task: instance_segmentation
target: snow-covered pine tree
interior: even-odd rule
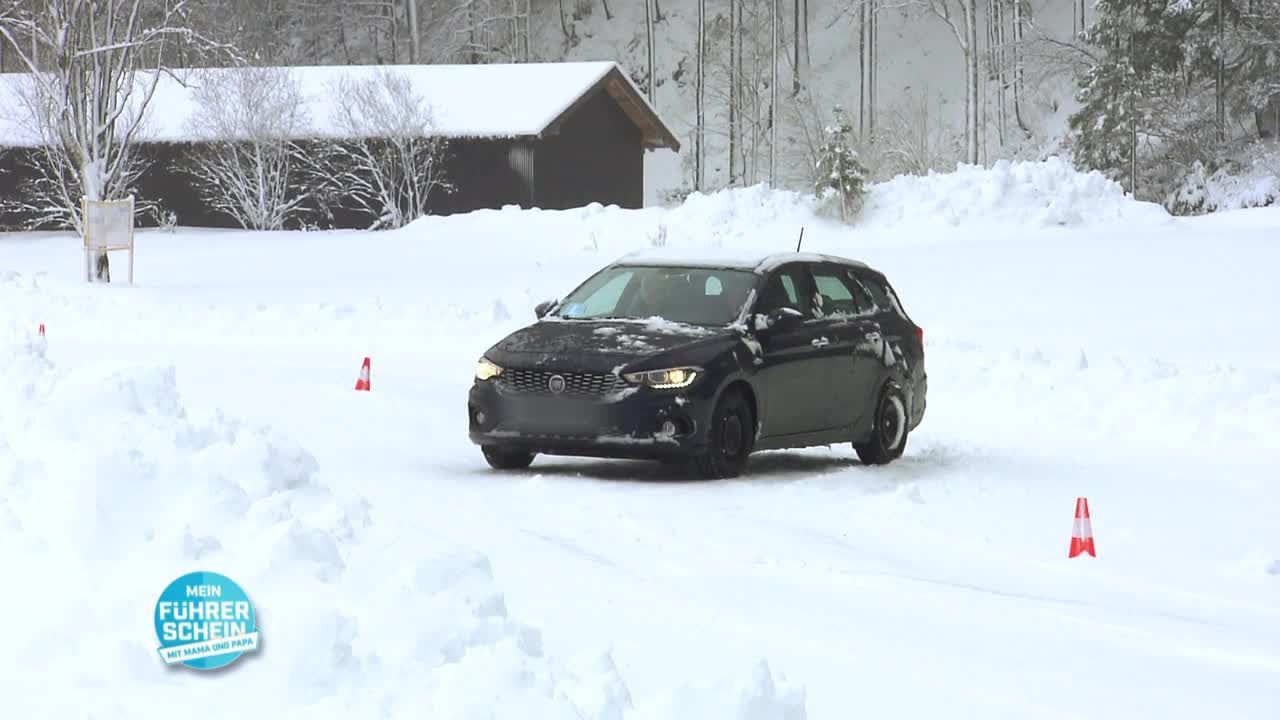
[[[1085,35],[1100,59],[1082,79],[1080,97],[1083,107],[1072,118],[1075,158],[1081,166],[1102,170],[1120,179],[1128,189],[1147,199],[1161,199],[1184,180],[1198,162],[1212,171],[1238,151],[1240,120],[1254,114],[1260,135],[1265,134],[1268,103],[1274,107],[1273,118],[1280,117],[1280,0],[1100,0],[1095,7],[1097,19]]]
[[[825,140],[819,150],[816,169],[815,192],[821,197],[832,191],[839,196],[842,220],[848,221],[860,208],[865,189],[867,170],[850,144],[852,128],[841,106],[837,105],[833,109],[834,122],[824,129]]]
[[[1195,24],[1194,12],[1184,9],[1198,0],[1098,0],[1095,6],[1096,20],[1084,35],[1087,42],[1101,51],[1101,59],[1081,79],[1077,98],[1083,107],[1070,117],[1075,162],[1083,167],[1100,170],[1119,180],[1135,196],[1142,188],[1140,177],[1144,141],[1160,133],[1161,126],[1177,119],[1170,104],[1187,95],[1187,35]]]
[[[1228,104],[1234,111],[1254,115],[1259,139],[1280,139],[1280,0],[1247,0],[1239,10],[1239,24],[1233,27],[1230,23],[1231,17],[1227,12],[1228,27],[1239,35],[1239,54],[1234,57],[1228,55],[1225,69],[1228,87],[1227,96]]]

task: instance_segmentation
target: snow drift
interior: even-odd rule
[[[804,228],[804,249],[848,247],[850,227],[837,222],[824,202],[812,193],[778,190],[762,185],[691,194],[678,206],[626,210],[594,204],[583,208],[560,211],[505,209],[480,211],[461,216],[425,217],[395,232],[422,242],[446,242],[461,247],[485,247],[495,244],[495,238],[537,238],[539,242],[503,243],[503,253],[541,266],[544,262],[570,263],[584,255],[613,257],[640,248],[686,247],[775,252],[793,250]],[[861,214],[852,224],[853,231],[871,231],[857,239],[862,243],[901,242],[906,238],[886,235],[896,228],[925,229],[1012,230],[1049,227],[1097,226],[1118,221],[1163,222],[1171,218],[1160,205],[1132,200],[1117,183],[1096,172],[1080,172],[1059,157],[1041,161],[998,162],[991,168],[960,165],[954,173],[905,176],[869,186]],[[911,236],[911,242],[945,242],[948,235],[936,233]]]
[[[1054,156],[1042,161],[998,161],[989,168],[960,164],[952,173],[933,173],[923,176],[901,176],[870,187],[860,224],[877,228],[896,225],[993,226],[1074,226],[1112,222],[1128,219],[1156,219],[1167,214],[1159,205],[1137,201],[1126,194],[1120,185],[1096,171],[1080,172],[1064,159]]]
[[[803,719],[803,692],[777,688],[774,676],[758,667],[742,681],[727,680],[723,693],[677,688],[658,716],[632,696],[607,653],[562,664],[544,652],[541,632],[510,617],[486,557],[440,540],[389,574],[381,550],[366,543],[373,517],[363,497],[338,495],[316,479],[320,469],[315,455],[276,431],[225,417],[192,418],[184,404],[174,366],[121,366],[110,362],[61,370],[46,358],[47,339],[10,326],[0,345],[0,507],[0,563],[17,592],[0,594],[0,611],[41,633],[16,632],[11,650],[0,656],[0,675],[12,678],[29,671],[68,681],[70,690],[8,695],[7,707],[44,717],[163,717],[175,706],[208,708],[208,716],[337,717],[406,717],[623,720],[627,718],[708,717],[683,708],[693,703],[719,717],[747,720]],[[264,646],[215,685],[159,663],[149,617],[159,592],[171,579],[198,568],[224,573],[246,588],[259,614]]]

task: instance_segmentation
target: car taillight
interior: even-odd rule
[[[916,331],[917,337],[920,347],[923,348],[924,342],[924,333],[923,328],[917,326]]]

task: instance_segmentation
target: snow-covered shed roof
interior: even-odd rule
[[[616,61],[585,62],[456,65],[313,66],[280,68],[295,78],[304,98],[304,127],[296,132],[297,138],[347,137],[334,120],[334,89],[341,79],[360,81],[385,71],[402,77],[430,108],[432,135],[459,138],[494,138],[539,137],[552,132],[581,104],[598,92],[609,93],[641,132],[645,147],[679,150],[679,141]],[[220,75],[237,71],[229,68],[177,69],[161,76],[139,136],[143,141],[176,142],[216,139],[199,136],[190,123],[197,110],[196,88]],[[39,136],[26,116],[22,89],[32,82],[28,73],[0,74],[0,146],[30,146],[39,144]],[[139,81],[149,84],[150,76],[143,74]]]

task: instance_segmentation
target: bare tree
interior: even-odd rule
[[[1217,138],[1220,143],[1227,139],[1225,66],[1226,53],[1225,40],[1225,10],[1223,0],[1218,0],[1216,9],[1217,19],[1217,62],[1215,86]]]
[[[1006,106],[1007,92],[1006,72],[1007,58],[1007,46],[1004,35],[1003,0],[986,0],[984,16],[986,20],[988,79],[996,82],[996,126],[999,144],[1003,146],[1005,142],[1007,110]],[[990,112],[989,101],[987,107]]]
[[[451,191],[452,185],[445,174],[446,141],[432,134],[432,115],[426,100],[414,90],[406,76],[385,68],[370,78],[356,81],[344,78],[330,89],[335,102],[334,121],[345,140],[332,144],[325,166],[331,170],[329,179],[335,189],[348,197],[355,206],[372,216],[371,228],[396,228],[429,213],[432,193]]]
[[[810,63],[808,17],[808,0],[793,0],[794,17],[793,22],[793,96],[799,93],[803,84],[808,84],[810,75]]]
[[[238,68],[202,73],[193,93],[196,110],[189,122],[188,132],[205,143],[193,155],[189,173],[195,178],[204,200],[212,208],[227,214],[247,229],[283,230],[311,194],[298,175],[305,160],[294,141],[308,126],[302,90],[287,68],[262,68]]]
[[[735,32],[731,34],[730,54],[710,53],[707,58],[712,67],[708,74],[707,94],[714,106],[727,108],[729,117],[730,181],[749,185],[757,183],[768,170],[772,116],[771,103],[772,88],[777,86],[771,82],[772,34],[771,20],[776,0],[733,0]],[[709,125],[706,132],[723,134],[727,131]]]
[[[508,62],[524,62],[530,60],[530,34],[531,0],[459,0],[446,24],[452,35],[452,44],[458,54],[471,63]]]
[[[133,147],[162,74],[162,63],[169,45],[205,50],[215,47],[188,25],[188,0],[24,0],[0,17],[0,39],[9,44],[32,75],[31,121],[41,135],[49,158],[55,160],[57,186],[48,200],[56,201],[66,221],[78,231],[82,230],[79,197],[94,200],[123,198],[138,169]],[[95,280],[110,281],[109,263],[105,252],[96,258]],[[18,38],[32,37],[32,49],[24,48]]]
[[[769,171],[770,184],[776,183],[778,110],[778,95],[777,91],[778,79],[778,4],[779,0],[770,0],[771,68],[771,78],[769,83],[771,96],[769,111],[770,148]]]
[[[697,9],[697,26],[696,107],[695,175],[694,184],[695,189],[700,190],[704,189],[705,176],[705,115],[704,111],[706,48],[705,0],[698,0]]]
[[[647,93],[650,103],[656,107],[655,43],[655,20],[653,8],[653,0],[645,0],[647,55]]]
[[[860,71],[859,94],[859,135],[863,137],[874,136],[876,128],[875,122],[877,74],[876,52],[877,40],[877,21],[879,9],[879,0],[861,0],[859,18],[859,67]]]
[[[741,70],[740,53],[741,0],[729,0],[729,49],[728,72],[728,120],[729,186],[736,184],[738,178],[737,163],[739,95],[739,87]]]
[[[941,113],[931,110],[928,88],[919,95],[898,99],[887,110],[880,130],[877,134],[875,152],[878,176],[886,177],[902,174],[923,175],[931,171],[944,171],[953,168],[961,150],[956,136],[949,131],[939,117]]]
[[[928,11],[945,22],[952,31],[963,54],[965,66],[965,128],[966,162],[977,165],[980,161],[979,141],[980,123],[979,92],[979,57],[977,37],[977,13],[976,0],[921,0]]]
[[[407,11],[410,39],[410,64],[417,64],[421,62],[420,31],[418,16],[418,0],[405,0],[407,7]]]
[[[1027,14],[1024,10],[1024,0],[1013,0],[1013,39],[1014,43],[1012,49],[1013,75],[1013,94],[1015,118],[1019,127],[1026,135],[1030,136],[1030,131],[1022,115],[1022,101],[1024,82],[1023,49]]]

